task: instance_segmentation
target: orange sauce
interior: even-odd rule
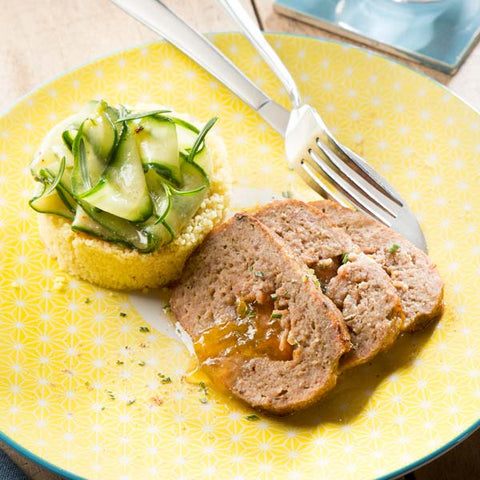
[[[267,357],[273,360],[291,360],[293,355],[293,348],[284,338],[287,333],[281,322],[281,313],[273,311],[273,305],[247,304],[240,300],[237,304],[237,315],[234,319],[214,325],[203,332],[194,343],[194,348],[201,363],[211,364],[218,360],[234,357],[252,358],[259,357]]]

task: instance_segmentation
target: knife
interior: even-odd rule
[[[270,98],[249,79],[217,48],[200,33],[187,24],[159,0],[111,0],[119,7],[164,38],[192,59],[217,79],[254,110],[274,129],[284,137],[289,117],[289,111],[284,108]]]

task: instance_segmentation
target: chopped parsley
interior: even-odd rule
[[[244,318],[247,314],[248,316],[248,312],[251,311],[248,307],[246,303],[243,299],[239,298],[238,297],[236,302],[237,304],[236,313],[242,318]]]
[[[84,302],[86,304],[90,304],[91,303],[91,299],[87,297]]]
[[[124,362],[120,360],[117,360],[116,363],[118,365],[124,365]]]
[[[345,264],[350,261],[349,258],[349,253],[345,253],[342,255],[342,259],[341,261],[342,265]]]
[[[123,312],[120,312],[119,316],[124,318],[127,317],[127,313]]]
[[[400,246],[399,245],[394,243],[390,248],[389,247],[388,253],[393,254],[399,249],[400,249]]]
[[[293,198],[293,193],[291,191],[287,190],[286,191],[282,191],[282,197],[287,198],[285,199],[289,199]]]
[[[277,293],[273,293],[269,296],[273,299],[276,299],[278,297]]]
[[[139,364],[138,365],[142,367],[146,365],[146,362],[145,361],[141,361],[137,363]]]
[[[278,319],[282,318],[282,314],[280,313],[272,313],[270,318],[273,319]]]
[[[127,406],[130,406],[136,402],[136,399],[129,399],[126,403]]]
[[[109,390],[108,389],[107,393],[109,397],[111,400],[115,400],[115,396],[113,392]]]
[[[140,332],[145,333],[149,333],[150,331],[149,327],[145,326],[140,326],[139,329]]]
[[[199,387],[199,388],[203,396],[199,398],[199,401],[203,404],[209,403],[208,402],[208,390],[206,385],[203,381],[198,383]]]
[[[256,421],[260,419],[260,417],[258,415],[254,414],[250,414],[246,416],[246,420],[251,421]]]
[[[202,381],[203,382],[199,382],[199,386],[201,391],[206,396],[208,396],[208,390],[206,384]]]
[[[265,278],[265,274],[261,271],[255,271],[254,274],[256,277]]]
[[[167,377],[163,374],[159,372],[158,371],[157,376],[161,378],[161,383],[166,384],[171,383],[172,381],[170,377]]]
[[[170,303],[168,303],[164,305],[163,310],[164,313],[167,313],[171,312],[171,307]]]

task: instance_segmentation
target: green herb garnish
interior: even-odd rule
[[[161,383],[166,384],[171,383],[172,381],[170,377],[164,377],[163,379],[162,377]]]
[[[250,414],[246,416],[246,420],[251,421],[256,421],[260,419],[260,417],[258,415],[254,414]]]
[[[389,248],[388,253],[393,254],[399,249],[400,249],[400,246],[398,244],[394,244]]]
[[[65,171],[66,157],[64,156],[61,161],[60,165],[59,170],[56,176],[48,189],[43,195],[46,196],[50,195],[55,189],[61,180]]]
[[[269,296],[273,299],[277,299],[278,296],[277,293],[273,293]]]
[[[135,403],[136,401],[136,399],[131,399],[127,401],[126,404],[128,406],[129,406]]]
[[[217,116],[208,121],[198,135],[190,151],[188,156],[187,161],[192,162],[194,161],[194,158],[200,149],[204,141],[204,139],[208,132],[213,126],[217,120]]]
[[[345,264],[350,261],[349,258],[349,253],[344,253],[342,256],[342,262],[341,260],[342,265]]]
[[[293,193],[291,191],[287,190],[286,191],[282,191],[282,197],[287,198],[285,199],[289,199],[293,198]]]
[[[208,390],[206,385],[203,381],[198,384],[200,392],[203,394],[199,399],[200,403],[204,404],[208,403]]]
[[[150,329],[149,328],[145,326],[141,326],[140,328],[139,326],[139,331],[143,333],[149,333],[150,331]]]
[[[141,361],[137,363],[139,364],[138,365],[142,367],[146,365],[146,362],[145,361]]]
[[[90,304],[91,303],[91,299],[87,297],[84,302],[86,304]]]
[[[123,312],[120,312],[119,316],[124,318],[127,317],[127,313]]]
[[[255,271],[254,274],[256,277],[265,278],[265,274],[261,271]]]
[[[282,314],[278,313],[272,313],[270,317],[272,319],[278,319],[282,318]]]
[[[203,392],[206,398],[208,395],[208,390],[206,384],[202,381],[203,382],[199,382],[199,386],[202,392]]]

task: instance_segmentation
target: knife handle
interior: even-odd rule
[[[270,101],[269,97],[257,87],[222,53],[200,33],[186,23],[159,0],[111,0],[118,6],[145,25],[163,37],[196,62],[221,82],[243,101],[256,110],[260,109],[264,104]]]

